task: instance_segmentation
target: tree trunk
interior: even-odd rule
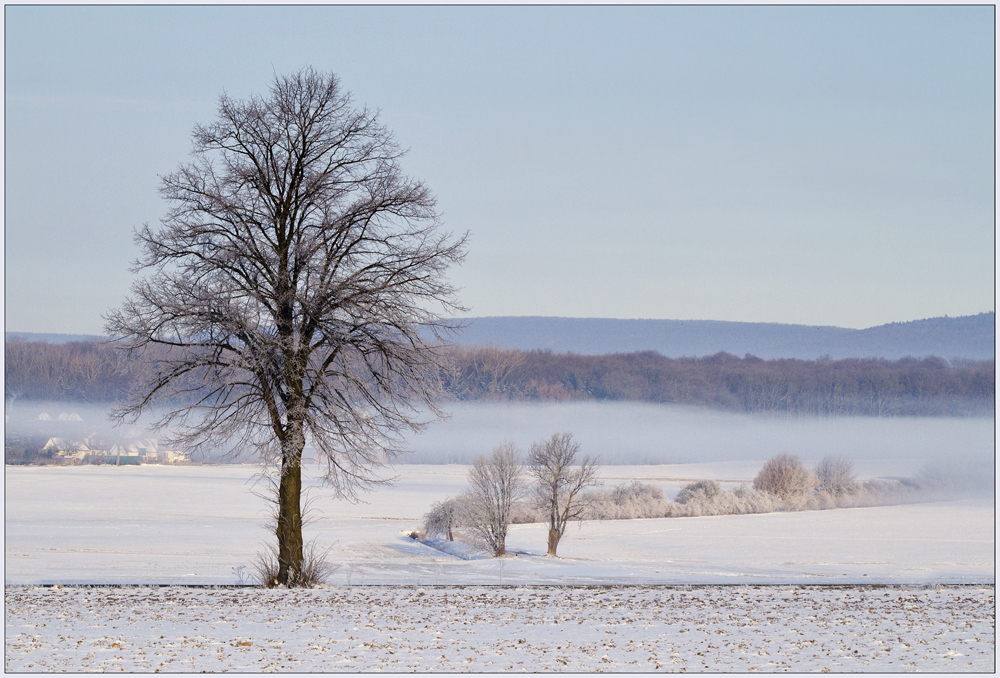
[[[276,532],[278,544],[278,567],[277,584],[287,586],[294,586],[299,583],[303,557],[302,519],[300,499],[301,495],[301,449],[290,454],[286,453],[281,474],[278,497],[278,515]]]
[[[557,549],[562,533],[558,530],[552,527],[550,527],[548,534],[548,546],[547,555],[556,556]]]

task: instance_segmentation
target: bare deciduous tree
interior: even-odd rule
[[[557,556],[557,547],[569,521],[581,519],[587,503],[581,492],[584,488],[596,485],[596,473],[598,468],[594,459],[586,456],[577,463],[576,457],[580,446],[569,433],[554,435],[546,442],[533,444],[528,457],[528,470],[537,482],[538,499],[543,511],[548,514],[549,526],[547,544],[547,555]]]
[[[523,493],[524,466],[520,452],[514,444],[507,442],[494,449],[489,456],[482,456],[474,461],[469,471],[470,492],[469,507],[470,526],[480,539],[495,556],[505,555],[505,541],[509,525],[512,505]]]
[[[819,489],[838,496],[855,492],[858,488],[857,480],[853,470],[854,466],[852,459],[841,456],[830,455],[823,458],[816,467],[815,473],[819,482]]]
[[[116,411],[117,420],[132,420],[158,403],[169,403],[157,426],[169,430],[173,442],[197,448],[250,449],[278,474],[277,582],[288,587],[302,582],[301,460],[304,447],[311,444],[323,466],[323,478],[339,496],[353,497],[357,490],[380,482],[373,470],[398,454],[402,433],[423,427],[419,406],[437,415],[435,383],[442,357],[436,344],[451,326],[442,317],[460,309],[444,273],[464,256],[464,240],[439,231],[434,197],[424,185],[403,175],[399,163],[403,152],[373,110],[355,106],[335,75],[306,69],[290,76],[276,76],[268,94],[241,101],[221,96],[217,121],[193,130],[193,161],[161,179],[161,195],[173,205],[157,229],[144,225],[135,236],[143,252],[134,269],[148,271],[121,308],[108,314],[106,329],[131,354],[153,353],[154,363],[128,403]]]
[[[468,521],[470,499],[468,494],[462,494],[458,496],[450,498],[442,502],[436,502],[424,518],[424,531],[427,536],[442,535],[449,541],[454,541],[454,529],[465,525]]]
[[[490,397],[499,398],[504,389],[507,380],[512,372],[524,363],[524,354],[519,351],[506,350],[497,346],[485,346],[474,352],[473,364],[478,383],[482,383]]]

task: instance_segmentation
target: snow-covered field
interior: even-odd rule
[[[466,467],[456,465],[398,466],[396,483],[367,496],[367,503],[355,504],[335,500],[319,486],[311,489],[315,520],[305,535],[330,551],[333,584],[529,584],[990,583],[994,581],[993,505],[991,498],[885,507],[758,515],[592,522],[572,526],[560,546],[560,559],[545,557],[545,525],[513,525],[507,547],[518,556],[501,560],[482,557],[459,558],[406,537],[434,502],[459,493],[466,485]],[[135,467],[7,467],[5,483],[5,583],[10,584],[76,583],[145,584],[235,584],[239,566],[249,567],[272,536],[262,527],[267,517],[266,503],[252,492],[253,466],[143,466]],[[758,462],[723,462],[714,464],[662,466],[607,466],[601,471],[609,484],[636,478],[658,483],[672,496],[686,481],[709,477],[733,483],[752,480]],[[893,463],[871,463],[862,474],[892,473]]]
[[[327,587],[313,590],[199,589],[151,584],[231,585],[272,537],[264,528],[266,503],[252,492],[253,466],[7,467],[5,481],[6,669],[11,671],[96,670],[175,671],[502,670],[619,671],[680,670],[991,671],[994,661],[994,511],[991,497],[889,507],[759,515],[593,522],[571,527],[556,559],[545,556],[545,526],[512,525],[508,558],[460,557],[406,537],[432,504],[465,488],[466,466],[398,466],[398,480],[357,505],[335,500],[313,483],[314,521],[307,529],[335,566]],[[710,478],[733,484],[751,481],[761,462],[739,461],[703,464],[603,467],[608,484],[637,479],[660,484],[670,497],[688,481]],[[898,460],[859,463],[862,477],[907,474]],[[37,587],[52,584],[126,584],[127,588]]]
[[[995,668],[994,594],[992,586],[921,587],[769,587],[747,586],[667,587],[364,587],[299,590],[152,588],[7,588],[5,668],[9,671],[295,671],[568,671],[864,671],[989,672]]]

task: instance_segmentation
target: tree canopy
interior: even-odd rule
[[[194,127],[192,160],[161,180],[161,194],[172,206],[157,227],[143,226],[135,235],[143,253],[134,269],[145,272],[122,307],[107,315],[107,331],[128,352],[146,352],[153,363],[116,417],[132,419],[158,403],[170,403],[159,422],[180,445],[251,449],[280,473],[278,536],[280,584],[293,584],[302,559],[300,498],[302,449],[309,443],[324,463],[324,480],[343,496],[379,481],[372,470],[399,453],[400,434],[422,427],[418,408],[434,413],[441,354],[438,345],[450,327],[445,317],[461,309],[444,272],[464,257],[464,239],[441,231],[433,194],[422,183],[404,175],[400,166],[403,151],[372,109],[355,105],[335,75],[308,69],[275,78],[267,95],[241,101],[222,95],[215,122]]]

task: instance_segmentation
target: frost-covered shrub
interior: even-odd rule
[[[919,500],[922,494],[919,487],[896,479],[885,479],[875,478],[862,483],[858,492],[848,497],[842,505],[847,506],[865,506],[888,505],[906,503]]]
[[[694,517],[699,516],[733,515],[771,512],[781,508],[781,500],[771,494],[742,486],[730,491],[724,491],[715,481],[700,481],[686,486],[681,490],[676,499],[681,515]]]
[[[633,481],[632,483],[617,485],[613,489],[594,492],[589,499],[591,503],[588,518],[602,520],[674,517],[691,517],[774,512],[782,508],[782,500],[774,495],[744,486],[725,492],[715,481],[701,481],[685,486],[678,495],[678,501],[669,501],[658,486]]]
[[[620,505],[626,505],[629,503],[654,503],[664,499],[664,494],[661,488],[655,485],[635,481],[630,483],[625,483],[614,486],[611,493],[612,501]]]
[[[635,481],[617,485],[610,489],[601,489],[588,493],[587,501],[589,505],[584,518],[591,520],[604,520],[669,517],[678,514],[677,505],[667,499],[660,487],[653,485]]]
[[[703,480],[684,486],[674,500],[679,506],[680,515],[689,516],[703,516],[730,513],[724,506],[726,502],[725,494],[717,482],[710,480]]]
[[[809,496],[803,508],[810,510],[826,510],[830,509],[841,508],[841,501],[853,495],[841,494],[834,494],[829,491],[823,490],[818,490]]]
[[[928,490],[907,479],[882,479],[878,478],[859,483],[855,483],[850,492],[836,494],[821,490],[809,497],[803,508],[815,510],[892,505],[902,504],[925,500],[934,496]]]
[[[689,484],[683,487],[674,500],[680,504],[686,504],[693,501],[698,502],[705,502],[710,501],[719,495],[722,491],[720,485],[716,482],[712,480],[704,480]]]
[[[796,510],[802,508],[808,500],[808,495],[812,493],[818,483],[815,475],[803,465],[800,459],[796,456],[785,453],[780,453],[766,462],[754,480],[753,485],[755,489],[777,495],[782,501],[786,509]]]
[[[666,499],[661,488],[655,485],[634,481],[628,484],[615,485],[611,493],[611,500],[618,509],[621,514],[639,518],[648,518],[661,517],[669,514],[671,502]]]
[[[753,514],[774,512],[781,508],[781,501],[774,495],[742,484],[730,493],[734,499],[734,505],[737,509],[733,513],[742,514]]]

